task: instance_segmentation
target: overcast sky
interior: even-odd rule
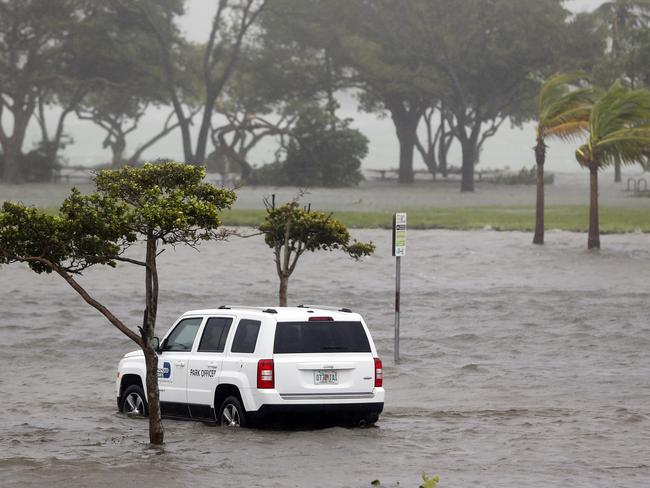
[[[370,150],[363,166],[369,168],[397,168],[398,148],[391,119],[381,119],[375,115],[356,112],[356,103],[352,97],[344,96],[341,101],[342,105],[339,115],[354,119],[354,123],[370,140]],[[520,129],[504,126],[496,136],[486,142],[481,158],[480,168],[501,168],[507,166],[513,169],[533,166],[534,160],[531,148],[534,142],[534,128],[529,124]],[[109,151],[102,148],[103,132],[90,123],[71,118],[65,129],[75,140],[64,153],[69,163],[87,165],[96,164],[110,159]],[[187,14],[182,20],[182,27],[190,39],[202,42],[207,38],[213,13],[217,2],[213,0],[187,0]],[[573,171],[577,169],[573,153],[575,146],[554,142],[549,149],[547,169],[558,171]],[[128,151],[132,151],[138,142],[157,131],[168,112],[153,110],[145,118],[140,127],[129,139]],[[160,142],[143,156],[147,158],[167,157],[182,159],[182,150],[179,133],[175,132]],[[568,7],[577,12],[592,9],[601,4],[603,0],[572,0],[567,2]],[[271,161],[274,148],[270,143],[257,150],[253,156],[257,164]],[[27,144],[28,149],[39,136],[35,126],[30,129],[31,140]],[[450,164],[459,165],[459,151],[452,151]],[[425,168],[419,160],[415,167]]]

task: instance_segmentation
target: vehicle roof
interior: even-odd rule
[[[357,313],[341,311],[345,309],[335,309],[303,306],[297,307],[276,307],[272,306],[266,307],[225,306],[218,308],[193,310],[185,312],[182,316],[191,315],[219,315],[230,314],[265,317],[274,319],[279,322],[300,321],[307,321],[310,317],[319,316],[325,316],[330,317],[335,321],[358,321],[362,317]],[[270,312],[273,309],[276,313]]]

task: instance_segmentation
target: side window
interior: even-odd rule
[[[212,317],[207,320],[198,349],[199,352],[223,352],[225,347],[226,339],[233,320],[232,318],[219,317]]]
[[[185,319],[178,323],[170,335],[166,339],[163,350],[166,351],[191,351],[193,343],[203,319],[199,317]]]
[[[236,353],[254,353],[261,323],[260,321],[246,319],[242,319],[239,323],[233,342],[231,349],[231,352]]]

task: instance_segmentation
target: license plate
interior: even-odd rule
[[[319,370],[314,372],[314,383],[318,385],[327,384],[338,384],[338,375],[337,371],[323,371]]]

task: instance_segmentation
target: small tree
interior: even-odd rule
[[[565,140],[570,140],[587,131],[593,96],[593,89],[579,85],[586,78],[586,74],[581,72],[572,73],[557,74],[548,79],[543,85],[537,100],[537,110],[538,122],[536,130],[536,144],[534,148],[537,167],[536,221],[533,244],[544,244],[544,167],[546,156],[546,138],[557,138]]]
[[[36,273],[55,273],[62,277],[86,302],[106,317],[108,321],[139,346],[143,350],[146,364],[146,388],[149,406],[149,431],[151,444],[163,444],[164,434],[161,418],[157,374],[157,357],[153,342],[157,312],[159,284],[156,257],[169,245],[187,244],[193,247],[205,240],[224,238],[225,234],[220,229],[219,211],[232,205],[235,199],[234,192],[202,182],[205,172],[203,168],[176,163],[160,164],[145,164],[143,168],[126,167],[119,170],[103,170],[94,179],[97,191],[90,195],[81,195],[75,188],[62,205],[58,215],[49,215],[37,209],[5,201],[0,212],[0,264],[24,262]],[[145,310],[143,324],[137,333],[88,292],[76,279],[85,269],[98,264],[115,267],[118,262],[141,266],[145,272]],[[144,248],[135,249],[126,256],[125,252],[140,241]],[[144,259],[133,258],[136,251],[144,251]]]
[[[280,279],[279,298],[279,306],[287,306],[287,293],[289,278],[295,269],[299,259],[306,251],[314,252],[319,250],[328,251],[339,249],[350,255],[353,259],[357,260],[374,252],[375,246],[372,242],[363,243],[352,240],[348,230],[345,225],[328,214],[302,207],[297,199],[276,208],[274,204],[265,199],[267,214],[259,229],[264,236],[266,243],[274,252],[277,274]]]
[[[576,159],[580,165],[589,169],[590,175],[590,198],[588,248],[600,248],[599,214],[598,207],[598,170],[619,161],[623,164],[643,163],[650,157],[650,91],[645,89],[629,90],[617,80],[603,96],[594,102],[590,117],[588,131],[588,142],[576,150]]]

